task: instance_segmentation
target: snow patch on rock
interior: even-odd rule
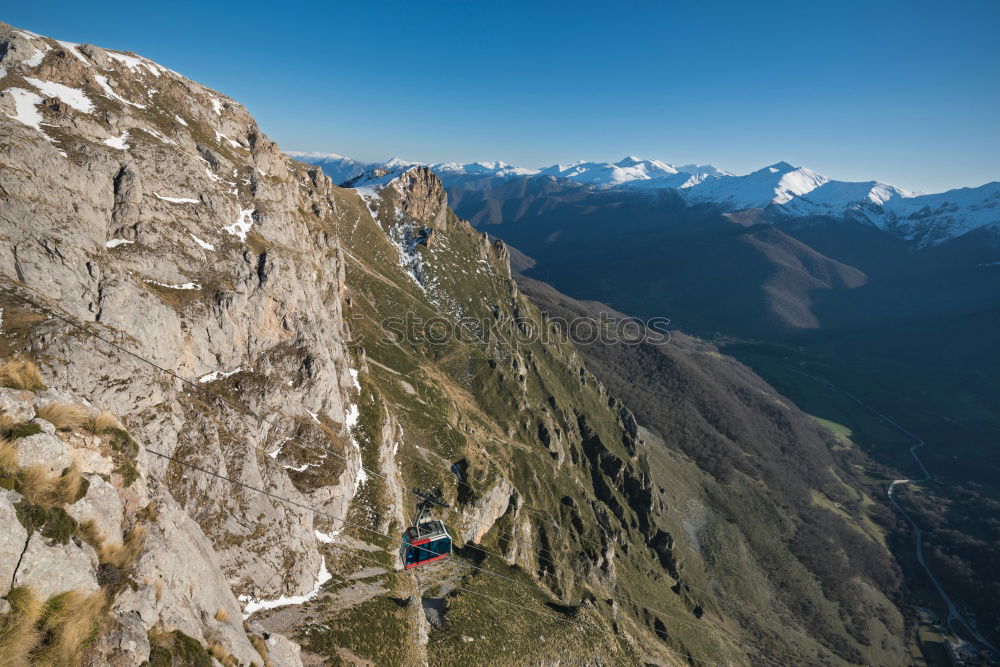
[[[127,150],[130,146],[126,143],[129,137],[129,133],[127,129],[118,137],[111,137],[104,140],[103,143],[112,148],[119,150]]]
[[[253,224],[253,215],[256,209],[241,209],[238,218],[233,224],[223,228],[223,230],[232,235],[239,237],[241,242],[245,242],[247,236]]]
[[[215,249],[214,245],[203,240],[198,237],[192,233],[189,233],[192,239],[202,248],[210,251],[214,251]]]
[[[28,77],[23,77],[44,95],[57,98],[69,106],[83,113],[89,113],[93,111],[93,103],[82,90],[61,84]]]
[[[154,196],[159,199],[167,202],[181,204],[186,203],[199,204],[201,200],[192,198],[185,198],[162,196],[154,192]]]
[[[326,565],[325,558],[322,558],[320,568],[314,586],[307,594],[299,596],[282,596],[273,600],[255,600],[247,595],[243,595],[238,598],[240,602],[244,603],[243,614],[244,620],[258,611],[293,605],[300,605],[316,597],[319,593],[322,586],[332,579]]]
[[[230,377],[242,371],[242,368],[237,368],[229,372],[218,370],[209,373],[199,378],[199,383],[206,383]]]
[[[78,44],[72,42],[60,40],[54,40],[68,52],[79,60],[84,63],[85,66],[90,67],[91,65],[89,61],[77,50]]]
[[[121,63],[134,74],[142,74],[147,71],[157,77],[161,74],[160,68],[152,62],[140,57],[111,51],[107,51],[105,55]]]
[[[113,83],[107,76],[98,74],[95,78],[97,82],[104,92],[106,96],[127,105],[129,105],[139,109],[145,109],[146,105],[132,102],[122,97],[115,92],[112,87]]]
[[[41,64],[48,49],[44,50],[36,48],[31,56],[26,59],[22,61],[23,64],[31,67],[36,67]]]
[[[363,466],[362,454],[360,445],[354,435],[353,430],[359,421],[360,411],[356,404],[351,404],[348,408],[345,417],[345,426],[349,433],[351,442],[358,456],[359,465],[355,479],[354,488],[354,495],[356,495],[362,485],[368,481],[368,475]]]
[[[165,288],[183,290],[197,290],[201,289],[201,284],[190,282],[179,284],[170,284],[148,279],[145,282],[149,284],[153,284]]]
[[[41,129],[40,125],[43,117],[36,107],[42,102],[42,98],[36,93],[19,88],[10,88],[5,91],[14,98],[15,107],[15,111],[14,115],[7,114],[23,124],[45,134]]]
[[[215,130],[215,135],[217,143],[226,143],[232,147],[242,149],[247,149],[241,143]]]
[[[36,130],[50,143],[54,145],[57,141],[40,129],[43,117],[37,106],[43,103],[43,98],[37,93],[20,88],[15,87],[7,89],[3,92],[11,95],[14,100],[14,114],[5,114],[21,123]],[[67,156],[66,152],[56,148],[63,157]]]

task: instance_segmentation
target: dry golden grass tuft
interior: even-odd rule
[[[55,486],[52,499],[53,504],[71,504],[79,500],[82,494],[85,490],[85,480],[76,462],[73,462],[70,467],[65,470],[62,475],[55,480]]]
[[[139,509],[136,514],[137,520],[150,523],[157,523],[159,516],[159,508],[155,501],[151,501],[144,507]]]
[[[44,605],[40,625],[43,635],[43,641],[32,657],[34,663],[45,665],[76,665],[81,663],[86,646],[96,638],[101,618],[107,602],[104,590],[91,593],[69,591],[50,598]]]
[[[7,597],[11,610],[0,619],[0,665],[15,667],[31,665],[77,665],[82,662],[85,649],[96,636],[106,605],[106,597],[103,591],[89,593],[71,591],[57,595],[42,603],[29,588],[17,587],[10,590]]]
[[[56,476],[43,466],[34,465],[23,468],[17,473],[17,489],[30,503],[44,507],[71,504],[77,501],[84,492],[86,482],[75,461],[62,475]]]
[[[32,361],[22,358],[15,358],[0,364],[0,386],[31,391],[38,391],[45,388],[39,368]]]
[[[0,665],[12,667],[21,667],[29,664],[29,654],[39,641],[41,635],[36,626],[42,614],[43,606],[31,590],[24,587],[14,587],[6,595],[11,610],[0,618]]]
[[[223,623],[227,622],[229,617],[227,612],[224,608],[220,607],[217,611],[214,616],[215,620]]]
[[[249,637],[251,644],[261,657],[263,661],[263,667],[273,667],[269,657],[266,641],[262,636],[250,634]]]
[[[8,475],[15,475],[19,469],[17,462],[17,449],[7,438],[0,438],[0,473]]]
[[[97,548],[99,559],[102,564],[108,564],[127,571],[135,562],[144,549],[146,536],[145,526],[137,525],[132,530],[121,545],[114,544],[110,545],[105,545],[102,537]]]
[[[89,519],[79,524],[77,533],[80,538],[99,552],[103,545],[104,539],[96,523],[93,519]]]
[[[37,417],[51,423],[59,430],[69,430],[83,427],[87,422],[89,415],[88,410],[83,406],[71,403],[61,402],[53,402],[45,405],[37,410]]]
[[[87,418],[83,428],[92,433],[100,435],[115,430],[124,430],[124,427],[118,417],[112,412],[106,410],[95,413],[91,413]]]
[[[18,490],[30,503],[41,506],[46,507],[51,505],[56,492],[58,478],[52,475],[48,469],[38,465],[33,465],[21,469],[18,475]]]
[[[234,667],[239,664],[236,660],[219,642],[213,641],[207,647],[208,653],[225,667]]]

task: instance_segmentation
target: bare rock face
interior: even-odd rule
[[[291,641],[283,635],[273,633],[265,640],[269,659],[273,665],[289,665],[293,667],[302,664],[301,655],[301,649],[298,644]]]
[[[33,396],[32,392],[6,388],[0,388],[0,414],[4,414],[11,418],[14,422],[25,422],[31,420],[35,415],[33,405],[30,400]]]
[[[506,268],[506,277],[511,278],[510,267],[510,253],[508,247],[499,239],[494,242],[494,249],[498,255],[502,263]]]
[[[395,198],[399,209],[408,216],[425,224],[432,230],[447,231],[447,195],[440,180],[429,168],[420,166],[408,169],[392,181],[387,187],[389,196]]]
[[[14,440],[19,460],[32,465],[45,465],[47,455],[61,463],[76,461],[87,481],[82,497],[64,506],[65,513],[79,524],[92,521],[105,546],[122,545],[127,531],[141,523],[146,536],[131,577],[138,585],[124,587],[112,601],[113,630],[101,636],[93,650],[100,663],[138,666],[150,658],[149,630],[155,626],[179,630],[205,644],[218,642],[243,665],[262,660],[242,627],[242,612],[212,544],[200,527],[181,508],[163,484],[142,475],[128,484],[112,469],[113,463],[107,452],[106,438],[80,433],[54,432]],[[22,523],[14,506],[23,500],[19,493],[0,489],[0,592],[4,596],[11,585],[30,587],[41,601],[65,591],[90,592],[99,590],[98,556],[92,547],[73,537],[47,538],[36,527],[30,534]],[[26,391],[8,395],[9,414],[34,415],[38,405],[51,400]],[[298,647],[280,635],[271,635],[276,654],[284,658],[279,664],[299,665]],[[153,520],[137,520],[138,508],[155,507]],[[79,398],[64,392],[58,398],[79,405]]]
[[[175,506],[167,505],[160,511],[147,539],[147,548],[137,564],[137,572],[142,583],[137,589],[121,592],[115,603],[115,616],[140,619],[141,623],[135,627],[131,641],[144,646],[148,656],[147,629],[155,625],[178,629],[201,642],[220,641],[243,665],[260,659],[240,626],[241,612],[239,604],[220,571],[220,564],[211,544],[195,523]],[[225,611],[225,621],[215,619],[220,610]],[[119,642],[120,648],[128,642]]]
[[[27,532],[17,518],[14,504],[20,500],[20,495],[14,492],[0,489],[0,526],[4,526],[0,533],[0,595],[6,595],[25,549],[28,537]]]
[[[512,508],[516,509],[516,493],[513,486],[506,480],[500,480],[485,493],[468,509],[464,513],[461,535],[463,540],[468,543],[478,543],[498,519]]]
[[[59,472],[69,466],[73,460],[66,445],[54,435],[44,431],[21,439],[18,445],[18,463],[21,467],[40,466],[52,472]],[[36,423],[40,425],[44,423],[50,431],[53,426],[39,419]]]
[[[121,345],[132,355],[53,320],[32,344],[44,355],[46,381],[122,416],[135,438],[158,452],[343,518],[348,511],[361,454],[337,441],[348,463],[338,483],[310,486],[309,479],[293,481],[280,459],[265,455],[301,430],[300,419],[312,413],[332,430],[344,428],[351,385],[342,322],[343,267],[334,224],[345,214],[345,196],[319,172],[284,157],[240,104],[139,56],[49,40],[0,24],[0,133],[5,144],[0,184],[0,280]],[[310,512],[140,450],[136,464],[142,479],[127,489],[102,452],[82,440],[69,447],[59,434],[45,431],[21,440],[19,462],[61,470],[75,461],[92,479],[91,491],[68,510],[78,520],[93,519],[111,541],[122,541],[121,525],[153,496],[162,509],[138,567],[142,577],[163,583],[125,592],[116,603],[118,642],[102,639],[102,654],[130,664],[148,657],[147,630],[158,622],[203,641],[219,641],[242,663],[260,660],[242,629],[237,593],[261,600],[311,591],[320,563]],[[35,541],[29,545],[39,560],[18,577],[51,570],[60,559],[84,573],[82,556]],[[12,417],[29,416],[13,390],[1,390],[0,409]],[[229,624],[211,620],[223,608]]]
[[[62,592],[72,590],[86,592],[93,592],[99,589],[96,573],[98,565],[96,553],[87,545],[60,544],[51,542],[38,533],[34,533],[29,539],[13,581],[14,586],[29,586],[42,600]]]
[[[539,408],[527,393],[548,397],[553,408],[586,393],[581,409],[598,410],[604,403],[574,351],[547,351],[543,362],[515,349],[505,335],[483,340],[476,354],[455,348],[461,385],[428,353],[398,346],[411,375],[379,364],[392,378],[392,392],[369,372],[370,388],[353,381],[342,306],[353,289],[352,314],[367,322],[400,312],[408,300],[450,318],[501,313],[512,323],[526,305],[509,278],[508,251],[451,216],[440,180],[424,167],[386,174],[380,191],[351,192],[335,187],[321,171],[285,157],[240,104],[137,55],[59,42],[0,25],[0,138],[0,297],[6,321],[10,311],[35,323],[19,333],[18,346],[40,362],[46,383],[61,394],[0,393],[3,412],[33,418],[39,401],[66,400],[112,410],[127,428],[97,437],[38,421],[39,433],[19,440],[19,462],[45,465],[54,474],[74,463],[91,484],[64,511],[104,535],[105,545],[125,544],[139,525],[146,534],[125,586],[110,601],[112,621],[93,647],[95,664],[139,665],[151,659],[151,633],[180,631],[204,646],[217,643],[241,665],[263,662],[255,646],[266,645],[271,664],[300,665],[300,649],[280,634],[257,632],[242,619],[281,606],[294,621],[274,628],[321,632],[320,608],[365,590],[349,607],[390,591],[365,579],[392,568],[385,559],[411,515],[407,467],[396,459],[416,434],[429,478],[446,481],[455,458],[476,455],[482,482],[449,525],[464,542],[479,542],[501,519],[513,537],[499,555],[537,575],[540,555],[563,549],[571,566],[547,568],[537,581],[568,603],[577,571],[608,570],[616,547],[605,537],[595,557],[582,537],[593,525],[555,536],[545,515],[562,511],[548,492],[550,473],[564,476],[558,488],[579,490],[605,534],[624,534],[632,519],[610,487],[603,494],[617,509],[614,516],[586,489],[596,475],[603,479],[600,441],[582,455],[566,423],[582,416],[561,419],[565,449],[535,448]],[[14,564],[13,581],[35,584],[47,572],[52,588],[93,589],[99,572],[94,550],[71,539],[59,543],[15,531],[0,546],[0,574],[27,545],[31,566]],[[407,665],[428,662],[430,632],[416,595],[402,587],[391,594],[409,596]],[[617,416],[600,420],[609,444],[621,440]],[[328,586],[328,562],[351,585],[343,592]],[[344,282],[347,263],[373,285]],[[546,513],[521,512],[522,503],[548,502]],[[615,470],[629,464],[615,455],[603,462]],[[340,238],[364,238],[345,251]],[[476,399],[491,396],[490,410]],[[365,536],[344,529],[349,521]],[[51,576],[60,567],[73,576]]]
[[[103,448],[101,439],[96,436],[78,436],[71,434],[66,436],[65,440],[70,446],[70,454],[81,473],[87,475],[92,484],[101,484],[95,480],[110,479],[115,467],[113,460]]]
[[[88,489],[85,496],[66,508],[67,513],[80,524],[90,521],[94,523],[107,544],[121,544],[123,528],[123,502],[118,490],[109,482],[99,475],[90,475],[86,477],[88,484]]]

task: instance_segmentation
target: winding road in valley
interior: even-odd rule
[[[893,420],[850,392],[819,376],[792,369],[797,373],[820,382],[845,395],[915,442],[909,449],[909,453],[924,475],[918,479],[898,479],[891,482],[887,491],[888,499],[910,525],[913,531],[915,552],[918,563],[925,572],[944,602],[948,610],[947,621],[948,629],[956,635],[955,625],[956,621],[965,628],[968,634],[983,646],[993,651],[998,651],[965,618],[957,606],[948,595],[925,560],[922,545],[922,531],[910,514],[901,506],[895,492],[897,487],[910,483],[919,484],[931,480],[932,476],[916,451],[925,446],[925,441],[903,427]]]

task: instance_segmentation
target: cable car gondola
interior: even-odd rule
[[[427,563],[447,557],[451,554],[452,540],[443,521],[436,519],[430,518],[430,510],[433,505],[448,507],[432,496],[425,495],[417,491],[413,491],[422,499],[417,504],[417,515],[413,525],[407,528],[403,535],[400,555],[405,569],[411,569]]]

